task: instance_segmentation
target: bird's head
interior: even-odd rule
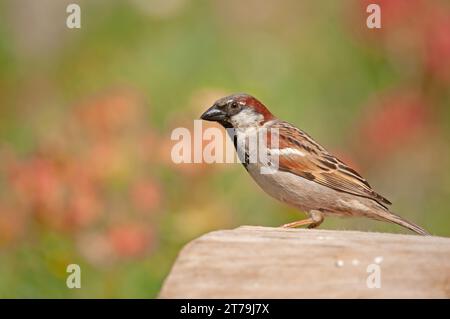
[[[218,100],[205,112],[201,115],[201,119],[209,121],[214,121],[219,123],[226,128],[244,128],[252,126],[259,126],[270,120],[274,119],[274,117],[266,107],[262,103],[252,96],[247,94],[234,94],[222,98]]]

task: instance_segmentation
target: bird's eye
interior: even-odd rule
[[[232,102],[231,107],[231,108],[235,110],[235,108],[236,110],[239,106],[237,102]]]

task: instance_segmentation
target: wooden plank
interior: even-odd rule
[[[351,231],[342,231],[274,228],[244,226],[231,230],[222,230],[209,233],[187,244],[180,253],[160,292],[159,298],[450,298],[450,238]]]

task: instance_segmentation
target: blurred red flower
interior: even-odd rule
[[[85,227],[90,225],[101,215],[102,209],[100,199],[96,196],[95,192],[88,190],[73,190],[68,201],[66,209],[65,218],[65,222],[68,228],[72,228]]]
[[[0,203],[0,246],[9,244],[20,237],[24,232],[26,224],[25,219],[22,213],[15,207],[10,206],[6,203]]]
[[[135,125],[141,118],[142,100],[138,93],[132,90],[118,89],[120,90],[112,90],[92,98],[81,104],[76,107],[76,111],[77,117],[82,128],[86,129],[89,134],[94,137],[107,137],[124,129],[137,126]]]
[[[134,257],[142,255],[150,251],[153,241],[153,235],[150,229],[146,228],[142,225],[135,224],[131,223],[121,224],[115,225],[110,229],[108,234],[109,240],[115,253],[119,256],[128,257]]]
[[[49,159],[36,156],[22,162],[18,161],[14,162],[9,168],[9,180],[13,190],[18,197],[23,201],[29,204],[30,208],[53,211],[58,210],[61,206],[61,198],[62,182],[55,162]]]
[[[367,142],[366,147],[367,152],[376,157],[382,157],[390,153],[396,149],[406,145],[425,133],[425,130],[429,121],[430,112],[427,108],[427,104],[423,99],[416,95],[411,93],[397,93],[390,96],[381,98],[379,102],[372,106],[369,106],[369,111],[363,123],[362,129],[363,135],[363,140]]]
[[[148,213],[158,209],[161,203],[161,190],[159,186],[154,182],[149,180],[139,181],[131,186],[131,194],[130,194],[134,207],[140,212],[144,213]]]
[[[431,73],[435,75],[438,80],[446,82],[450,82],[450,11],[445,13],[437,14],[435,18],[432,22],[426,34],[426,66]]]

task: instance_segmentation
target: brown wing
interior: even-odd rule
[[[318,144],[308,135],[304,132],[285,122],[280,121],[274,124],[273,128],[277,128],[279,133],[279,149],[291,148],[296,149],[302,152],[303,156],[293,152],[279,156],[279,168],[280,170],[289,172],[338,191],[368,198],[376,201],[381,205],[392,204],[388,200],[374,191],[366,180],[361,175],[337,158],[326,151],[323,147]]]

